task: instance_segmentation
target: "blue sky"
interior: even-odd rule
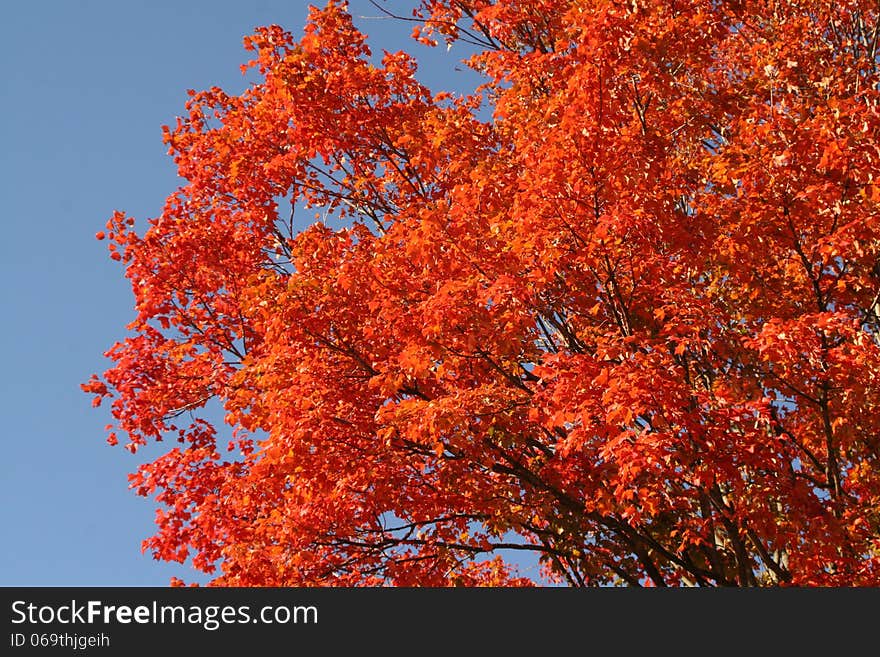
[[[132,300],[121,266],[107,258],[106,245],[93,237],[116,208],[142,220],[157,215],[166,196],[181,183],[162,143],[160,126],[182,113],[187,91],[217,85],[237,94],[245,84],[238,67],[248,59],[241,38],[258,25],[277,23],[299,35],[307,13],[307,3],[294,0],[57,0],[4,3],[0,43],[3,65],[0,168],[3,202],[3,238],[0,242],[0,343],[5,353],[1,395],[4,451],[0,467],[0,521],[3,527],[0,560],[0,586],[138,586],[167,584],[172,575],[202,582],[189,567],[157,562],[140,552],[140,542],[152,533],[155,504],[128,491],[127,476],[143,459],[161,453],[155,447],[135,456],[105,443],[106,406],[95,410],[78,385],[108,365],[101,354],[124,334],[124,325],[133,317]],[[350,7],[360,27],[369,34],[372,51],[409,49],[423,62],[421,78],[436,90],[459,88],[465,79],[452,71],[464,53],[442,47],[429,51],[406,38],[412,26],[386,19],[366,0],[351,0]],[[403,15],[409,12],[406,0],[389,0],[385,5]]]

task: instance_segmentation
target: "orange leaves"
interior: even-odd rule
[[[880,177],[873,84],[831,64],[862,55],[839,51],[816,3],[783,3],[771,17],[756,3],[748,26],[718,2],[601,4],[591,10],[567,1],[470,3],[424,2],[418,38],[469,38],[486,85],[473,97],[431,92],[416,80],[416,60],[404,53],[386,53],[378,64],[340,1],[314,10],[300,40],[274,25],[244,40],[262,78],[239,97],[217,88],[192,93],[184,116],[162,135],[186,183],[141,234],[130,217],[116,212],[96,238],[108,240],[111,257],[125,262],[137,313],[129,337],[107,352],[113,366],[81,387],[96,403],[111,399],[110,442],[125,434],[131,451],[150,440],[176,439],[180,446],[141,468],[131,486],[165,505],[147,547],[159,558],[181,560],[190,554],[207,573],[220,562],[216,583],[236,585],[465,585],[525,583],[499,561],[480,561],[511,540],[545,555],[548,577],[576,583],[756,584],[876,581],[864,561],[875,540],[880,481],[875,475],[880,371],[877,307]],[[206,422],[205,409],[218,410],[233,432]]]
[[[873,185],[869,185],[866,191],[866,195],[869,200],[875,203],[880,203],[880,186],[872,184]]]
[[[846,156],[844,151],[836,141],[832,140],[827,143],[823,148],[821,157],[818,163],[819,170],[826,170],[832,168],[837,168],[841,163],[841,159]]]
[[[111,394],[105,382],[99,379],[96,375],[92,375],[89,381],[80,385],[80,388],[87,393],[97,395],[93,401],[93,406],[99,406],[102,398]]]

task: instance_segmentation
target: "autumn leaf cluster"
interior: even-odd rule
[[[865,1],[425,0],[412,17],[419,42],[454,44],[485,83],[472,94],[436,92],[419,83],[416,58],[403,52],[373,52],[340,1],[312,11],[301,39],[277,26],[261,28],[245,40],[258,81],[237,97],[217,88],[192,93],[183,116],[164,133],[184,184],[143,231],[121,211],[106,224],[111,256],[123,263],[137,304],[129,335],[106,352],[113,366],[82,387],[112,404],[111,443],[122,439],[131,450],[160,439],[177,445],[131,475],[133,488],[160,501],[156,534],[144,543],[156,558],[192,562],[228,585],[517,585],[555,581],[578,585],[880,585],[880,131],[877,4]],[[518,556],[531,554],[542,570],[517,573]],[[221,408],[226,424],[208,421],[209,408]]]

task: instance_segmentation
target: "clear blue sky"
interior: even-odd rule
[[[299,35],[307,13],[307,3],[296,0],[34,0],[4,3],[0,43],[3,65],[0,170],[3,210],[3,237],[0,241],[0,343],[5,353],[0,402],[4,450],[0,465],[1,585],[45,586],[56,585],[166,585],[172,575],[203,582],[186,566],[156,562],[140,552],[140,541],[152,533],[155,504],[127,490],[127,476],[146,457],[160,453],[156,448],[135,456],[105,443],[106,408],[93,409],[78,385],[107,365],[101,354],[124,334],[124,326],[133,316],[132,299],[121,267],[108,258],[104,245],[93,237],[116,208],[142,220],[158,214],[165,197],[181,183],[162,143],[160,126],[182,113],[187,89],[218,85],[237,94],[245,85],[238,66],[248,59],[241,38],[258,25],[277,23]],[[464,53],[442,47],[429,51],[408,40],[409,25],[373,18],[382,15],[366,0],[351,0],[350,7],[375,52],[407,48],[423,60],[422,79],[434,88],[459,88],[464,79],[451,71]],[[408,0],[388,0],[387,7],[408,15]]]

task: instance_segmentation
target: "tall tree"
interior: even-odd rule
[[[314,10],[300,40],[274,25],[245,39],[261,80],[237,97],[216,88],[191,95],[187,113],[164,137],[186,183],[141,235],[121,211],[108,222],[110,256],[124,263],[138,309],[131,335],[108,350],[114,366],[82,387],[99,401],[112,398],[113,444],[121,434],[130,449],[171,436],[181,444],[131,475],[136,491],[159,499],[158,530],[144,545],[160,560],[186,559],[227,585],[528,585],[502,555],[535,552],[547,578],[575,585],[879,585],[880,575],[880,130],[877,2],[864,0],[672,0],[426,0],[414,13],[414,37],[426,43],[462,41],[474,48],[468,64],[486,79],[476,95],[433,93],[415,79],[416,61],[404,52],[385,53],[378,67],[341,1]],[[197,412],[211,402],[222,404],[232,441]],[[312,208],[319,221],[294,223],[293,208]]]

